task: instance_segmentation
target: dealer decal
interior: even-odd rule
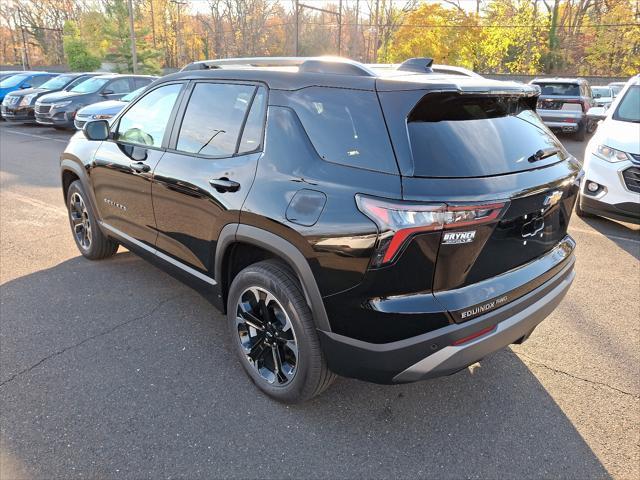
[[[474,229],[473,231],[455,232],[445,232],[441,243],[447,245],[456,244],[464,244],[473,242],[475,238],[476,231]]]

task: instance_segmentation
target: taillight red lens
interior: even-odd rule
[[[397,202],[361,195],[356,195],[356,200],[359,210],[375,222],[379,229],[379,240],[372,262],[372,266],[377,267],[394,261],[405,244],[417,233],[451,229],[492,222],[498,218],[504,209],[505,202],[477,205],[463,205],[449,206],[445,204],[420,204]]]

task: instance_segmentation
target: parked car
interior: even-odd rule
[[[591,88],[593,96],[593,106],[598,106],[609,107],[613,101],[614,97],[611,87],[605,86],[593,86]]]
[[[640,225],[640,74],[628,82],[610,108],[606,110],[602,107],[594,107],[589,111],[589,115],[601,121],[596,132],[585,149],[584,162],[585,177],[576,206],[576,211],[579,216],[597,215]]]
[[[9,76],[0,81],[0,102],[2,102],[7,94],[16,90],[22,89],[37,88],[48,80],[58,75],[57,73],[40,72],[30,71],[26,71],[13,75]]]
[[[575,134],[576,139],[583,142],[587,133],[593,130],[592,125],[585,114],[593,104],[593,96],[587,80],[577,78],[541,78],[532,80],[531,83],[539,86],[541,90],[537,106],[537,112],[547,126],[553,130]]]
[[[0,71],[0,81],[4,80],[4,79],[17,74],[24,73],[24,71],[20,71],[16,70],[17,71]]]
[[[62,91],[68,91],[91,77],[98,75],[97,73],[69,73],[59,75],[48,80],[39,87],[17,90],[6,95],[2,103],[2,109],[1,113],[3,118],[10,121],[23,122],[35,121],[35,116],[34,109],[37,99],[46,94]]]
[[[626,84],[626,82],[612,82],[607,85],[612,89],[615,98],[618,94],[619,94]]]
[[[108,74],[94,77],[82,83],[67,91],[44,95],[36,102],[35,113],[37,124],[48,125],[61,129],[73,127],[76,112],[84,106],[107,100],[118,100],[132,91],[150,84],[157,77],[149,76]]]
[[[107,120],[112,118],[123,109],[126,105],[137,97],[146,87],[142,87],[126,95],[119,100],[109,100],[89,105],[78,110],[75,117],[74,124],[77,129],[81,130],[87,121],[100,119]]]
[[[96,260],[114,255],[120,243],[194,282],[226,313],[231,346],[249,377],[267,394],[283,402],[303,401],[323,391],[337,374],[380,383],[402,383],[455,373],[500,348],[526,340],[534,329],[558,305],[574,279],[574,241],[566,232],[580,184],[581,167],[535,114],[537,88],[522,84],[459,76],[408,74],[378,76],[361,64],[343,59],[281,59],[288,69],[263,69],[277,60],[245,59],[208,62],[208,70],[184,71],[161,78],[111,120],[90,121],[71,140],[61,157],[61,179],[73,237],[83,256]]]

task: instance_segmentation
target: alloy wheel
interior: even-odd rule
[[[86,205],[82,197],[78,192],[74,192],[70,197],[69,208],[69,213],[71,224],[75,238],[83,250],[87,250],[90,248],[92,239],[91,223]]]
[[[283,386],[292,381],[298,369],[298,346],[294,330],[288,315],[280,303],[273,294],[260,287],[250,287],[243,292],[238,301],[236,313],[236,322],[238,338],[246,359],[249,364],[258,374],[262,379],[275,386]]]

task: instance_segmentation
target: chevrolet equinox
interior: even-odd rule
[[[112,120],[90,121],[70,141],[61,158],[62,185],[74,239],[83,256],[95,261],[114,255],[120,243],[201,289],[225,315],[230,340],[246,373],[261,390],[282,402],[300,402],[320,393],[339,375],[385,384],[407,382],[456,373],[506,345],[523,342],[564,297],[574,278],[574,241],[566,232],[582,176],[580,164],[563,147],[536,114],[538,88],[529,85],[433,73],[430,59],[411,59],[394,70],[381,73],[356,62],[332,58],[247,58],[197,62],[152,84]]]

